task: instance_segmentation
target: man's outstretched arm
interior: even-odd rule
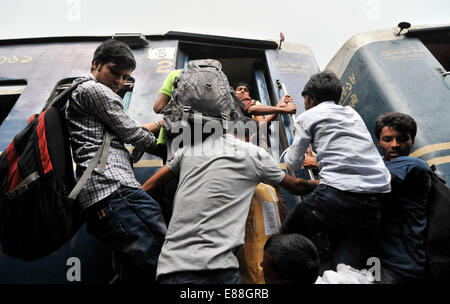
[[[299,178],[295,178],[287,174],[286,174],[282,181],[281,180],[280,186],[287,190],[289,193],[297,195],[301,195],[306,194],[313,191],[319,184],[321,182],[318,180],[306,180]]]
[[[155,113],[159,114],[165,107],[169,102],[171,97],[164,93],[159,93],[154,103],[153,109]]]
[[[172,171],[169,169],[167,165],[165,165],[160,169],[150,178],[145,182],[142,188],[145,191],[150,195],[154,194],[154,193],[158,188],[166,183],[172,179],[174,175]]]
[[[249,114],[256,115],[280,114],[295,114],[296,112],[296,105],[293,103],[292,98],[290,95],[284,95],[280,101],[277,105],[278,106],[269,106],[261,104],[254,104],[250,106],[247,110]]]
[[[162,119],[156,122],[146,123],[144,123],[143,126],[144,127],[146,128],[156,136],[160,135],[159,134],[160,129],[163,123],[163,121]]]

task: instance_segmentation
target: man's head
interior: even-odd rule
[[[130,48],[125,44],[116,40],[111,39],[102,43],[95,51],[92,62],[91,71],[97,81],[109,87],[115,92],[121,89],[136,66],[136,62],[133,54]]]
[[[268,284],[282,283],[287,284],[312,284],[316,281],[318,276],[320,263],[318,251],[314,244],[307,238],[299,234],[279,234],[268,239],[264,247],[264,257],[261,266],[263,267],[265,280]]]
[[[417,126],[415,120],[410,116],[406,114],[394,112],[391,112],[378,117],[375,124],[375,134],[378,140],[378,143],[384,156],[384,160],[387,161],[391,160],[399,156],[405,156],[409,155],[411,149],[414,144],[414,142],[417,130]]]
[[[324,101],[333,101],[337,104],[341,97],[342,89],[342,85],[340,81],[334,73],[330,71],[323,71],[323,72],[313,75],[310,79],[306,84],[302,92],[302,96],[304,97],[305,101],[305,109],[307,110],[315,106]]]
[[[234,88],[235,90],[236,96],[241,99],[246,98],[251,99],[250,94],[250,87],[248,83],[243,81],[239,81],[235,86]]]

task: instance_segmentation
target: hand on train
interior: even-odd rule
[[[278,106],[282,108],[285,112],[285,114],[295,114],[296,112],[296,106],[291,95],[287,94],[283,96],[277,105]]]
[[[314,156],[310,147],[308,147],[306,152],[304,161],[303,166],[305,168],[309,168],[318,167],[317,160],[316,162],[316,157]]]
[[[280,100],[278,104],[278,106],[282,106],[292,103],[294,103],[292,96],[289,94],[285,94]]]

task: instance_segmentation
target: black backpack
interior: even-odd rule
[[[428,282],[436,284],[450,284],[450,188],[446,185],[444,180],[434,173],[435,169],[434,164],[432,170],[431,188],[429,193],[427,211],[427,219],[426,240],[427,266]]]
[[[48,255],[62,246],[76,233],[84,222],[80,213],[79,206],[75,198],[94,168],[86,169],[78,184],[75,181],[68,133],[63,109],[71,92],[81,83],[89,79],[81,79],[56,97],[44,111],[30,119],[29,123],[22,132],[16,135],[7,148],[0,156],[0,240],[4,254],[27,261],[35,260]],[[96,166],[102,154],[106,157],[105,149],[110,148],[104,140],[104,144],[90,164],[95,162]]]
[[[222,67],[219,61],[211,59],[189,61],[186,67],[180,72],[180,76],[175,79],[174,84],[174,89],[172,93],[172,99],[162,112],[164,114],[163,121],[163,126],[166,137],[171,138],[180,133],[179,131],[195,120],[201,121],[203,125],[209,121],[216,121],[221,122],[224,129],[228,129],[228,122],[235,120],[237,117],[244,116],[241,109],[245,108],[242,102],[236,96],[230,86],[227,77],[222,71]]]

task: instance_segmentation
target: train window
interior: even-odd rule
[[[444,68],[445,70],[449,71],[450,69],[450,45],[449,43],[439,42],[426,42],[424,44]]]
[[[423,29],[409,30],[406,36],[412,37],[419,38],[422,42],[439,62],[445,70],[450,71],[450,45],[449,41],[450,33],[450,27],[447,26],[430,29],[427,28]]]
[[[129,77],[126,82],[123,88],[116,93],[123,99],[123,101],[125,110],[127,110],[130,104],[131,100],[131,94],[133,90],[135,81],[135,79],[131,77]],[[66,89],[70,87],[75,79],[78,79],[76,78],[67,78],[58,82],[57,84],[50,95],[45,106],[45,108],[47,107],[50,101],[60,94]]]
[[[8,115],[17,101],[20,96],[23,92],[27,84],[26,80],[16,80],[12,81],[8,80],[9,81],[0,81],[0,126]]]

